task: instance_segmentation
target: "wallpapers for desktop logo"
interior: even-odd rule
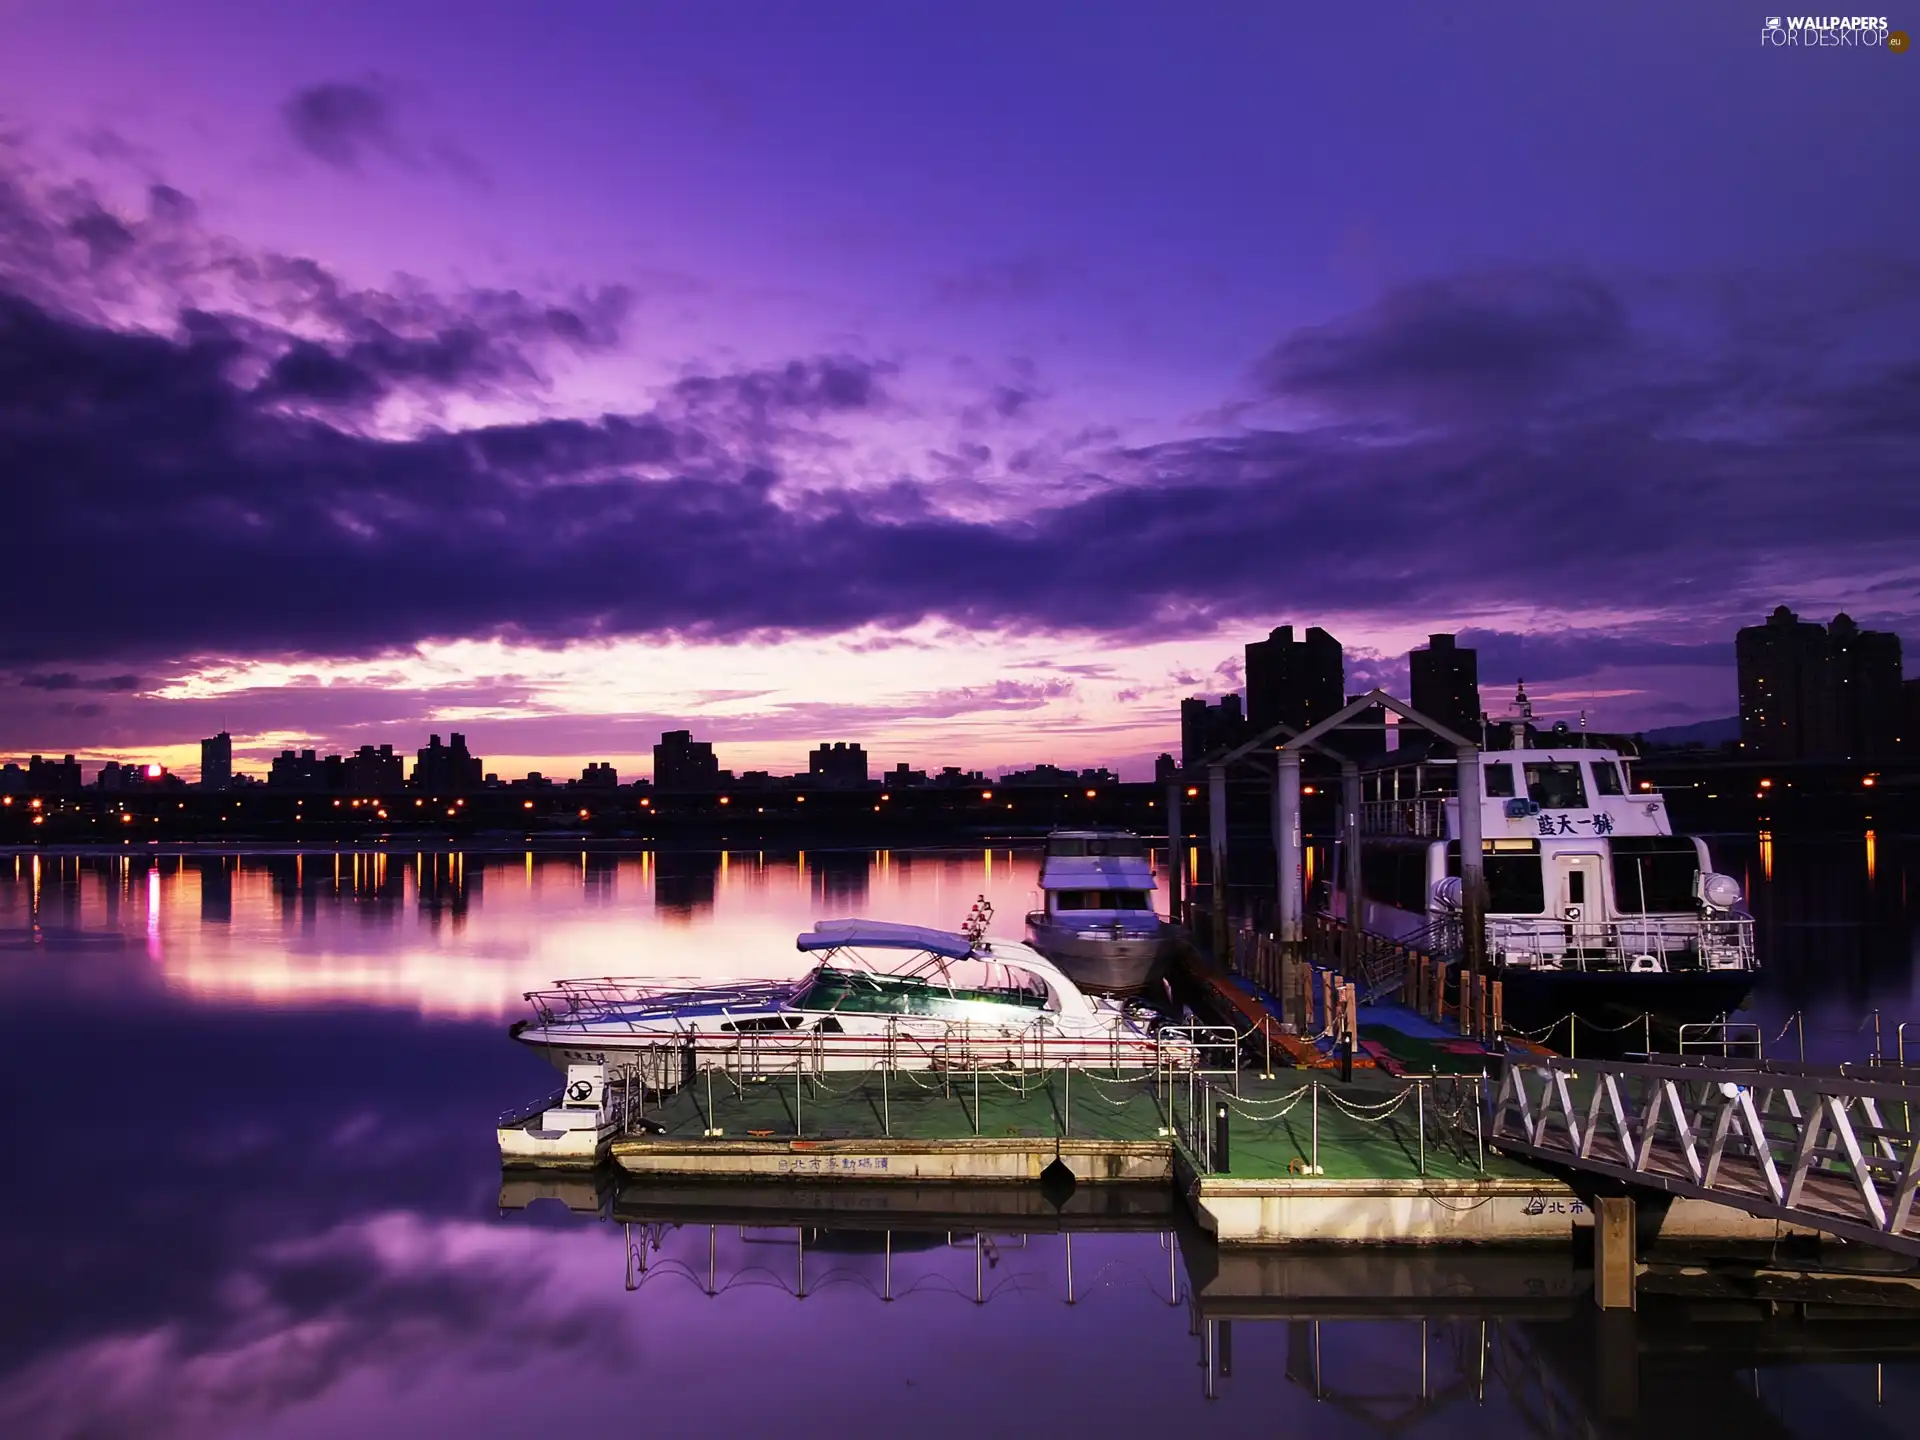
[[[1762,31],[1762,46],[1785,48],[1882,48],[1898,53],[1908,48],[1908,37],[1904,31],[1891,30],[1887,16],[1767,16]]]

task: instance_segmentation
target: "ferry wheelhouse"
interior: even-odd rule
[[[510,1028],[515,1039],[541,1051],[557,1068],[596,1063],[652,1075],[668,1060],[684,1069],[725,1068],[759,1074],[784,1071],[1009,1067],[1036,1068],[1066,1063],[1132,1069],[1186,1063],[1162,1043],[1151,1011],[1085,993],[1047,959],[1023,944],[985,937],[985,912],[979,908],[961,933],[862,919],[823,921],[797,937],[797,949],[821,958],[801,980],[680,983],[613,978],[568,980],[528,995],[535,1016]]]
[[[1027,915],[1027,934],[1032,947],[1050,959],[1081,988],[1102,993],[1127,995],[1142,990],[1156,977],[1171,949],[1171,926],[1154,910],[1155,881],[1145,840],[1121,829],[1058,830],[1049,835],[1039,881],[1043,908]]]
[[[1645,1012],[1679,1023],[1712,1020],[1739,1007],[1757,979],[1753,929],[1737,880],[1714,872],[1705,840],[1673,833],[1665,800],[1631,775],[1631,757],[1610,746],[1585,747],[1572,735],[1540,736],[1523,723],[1513,730],[1514,748],[1481,754],[1481,820],[1488,962],[1503,983],[1507,1022],[1521,1029],[1552,1023],[1569,1012],[1597,1020],[1609,1013],[1623,1020]],[[1458,953],[1460,904],[1459,781],[1453,758],[1434,755],[1396,764],[1393,755],[1363,774],[1360,870],[1363,929],[1442,953]],[[1336,852],[1332,913],[1347,914],[1345,856]]]

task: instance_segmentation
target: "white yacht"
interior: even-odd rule
[[[1515,700],[1520,715],[1508,728],[1513,749],[1483,751],[1481,821],[1484,874],[1489,893],[1486,923],[1488,964],[1502,980],[1507,1024],[1522,1029],[1552,1023],[1572,1011],[1586,1018],[1651,1014],[1680,1022],[1712,1020],[1739,1007],[1757,979],[1753,926],[1736,879],[1714,873],[1704,840],[1674,834],[1664,798],[1631,775],[1631,757],[1608,745],[1586,746],[1576,734],[1536,732],[1523,686]],[[1459,805],[1456,766],[1451,756],[1421,755],[1405,762],[1390,754],[1364,773],[1360,873],[1364,930],[1444,953],[1456,947],[1460,898]],[[1330,906],[1335,916],[1346,916],[1345,857],[1337,848]]]
[[[1030,944],[1085,990],[1128,995],[1142,990],[1156,977],[1171,948],[1171,926],[1152,908],[1156,884],[1144,839],[1129,832],[1116,830],[1057,830],[1049,836],[1039,881],[1043,908],[1026,916]]]
[[[862,919],[824,920],[796,938],[800,952],[820,955],[820,963],[801,980],[679,984],[627,979],[577,979],[527,995],[536,1015],[511,1027],[514,1038],[543,1052],[556,1067],[594,1063],[654,1075],[713,1067],[760,1073],[784,1071],[1052,1066],[1064,1063],[1134,1069],[1187,1062],[1158,1036],[1151,1012],[1113,999],[1089,997],[1051,962],[1026,945],[985,937],[990,908],[981,902],[961,933]]]

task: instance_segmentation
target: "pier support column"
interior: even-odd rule
[[[1276,858],[1277,902],[1277,931],[1284,955],[1299,959],[1304,935],[1304,908],[1301,817],[1301,753],[1283,749],[1277,755],[1278,766],[1272,798],[1272,835]]]
[[[1225,765],[1215,764],[1208,767],[1208,810],[1211,869],[1210,904],[1213,960],[1224,969],[1231,968],[1230,937],[1227,909],[1227,778]]]
[[[1168,783],[1166,791],[1166,824],[1167,828],[1169,915],[1171,921],[1177,924],[1184,922],[1183,901],[1185,897],[1184,866],[1186,850],[1182,806],[1183,786],[1177,779]]]
[[[1636,1229],[1634,1200],[1628,1196],[1604,1196],[1597,1202],[1595,1217],[1595,1270],[1594,1293],[1596,1304],[1604,1311],[1636,1309]]]
[[[1346,930],[1342,964],[1349,975],[1359,974],[1364,913],[1364,896],[1361,880],[1361,814],[1362,798],[1361,779],[1357,763],[1343,760],[1341,769],[1343,876],[1345,892]]]
[[[1458,828],[1460,845],[1462,894],[1462,957],[1466,974],[1477,979],[1484,974],[1486,963],[1485,917],[1488,899],[1485,879],[1481,812],[1482,794],[1479,748],[1470,744],[1457,747]],[[1468,1008],[1463,1004],[1461,1011],[1464,1029]]]

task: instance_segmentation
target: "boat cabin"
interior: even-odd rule
[[[1056,831],[1048,840],[1039,881],[1047,917],[1066,924],[1098,926],[1155,919],[1153,893],[1157,887],[1145,839],[1126,831]]]
[[[1664,799],[1632,775],[1629,757],[1612,748],[1538,746],[1529,738],[1516,748],[1482,753],[1480,816],[1490,952],[1499,964],[1550,966],[1752,968],[1752,920],[1736,912],[1738,883],[1713,873],[1704,841],[1673,834]],[[1454,758],[1424,755],[1406,763],[1385,763],[1362,773],[1360,872],[1364,929],[1411,942],[1428,942],[1458,916],[1460,871],[1458,772]],[[1345,860],[1337,851],[1333,912],[1345,915]]]

